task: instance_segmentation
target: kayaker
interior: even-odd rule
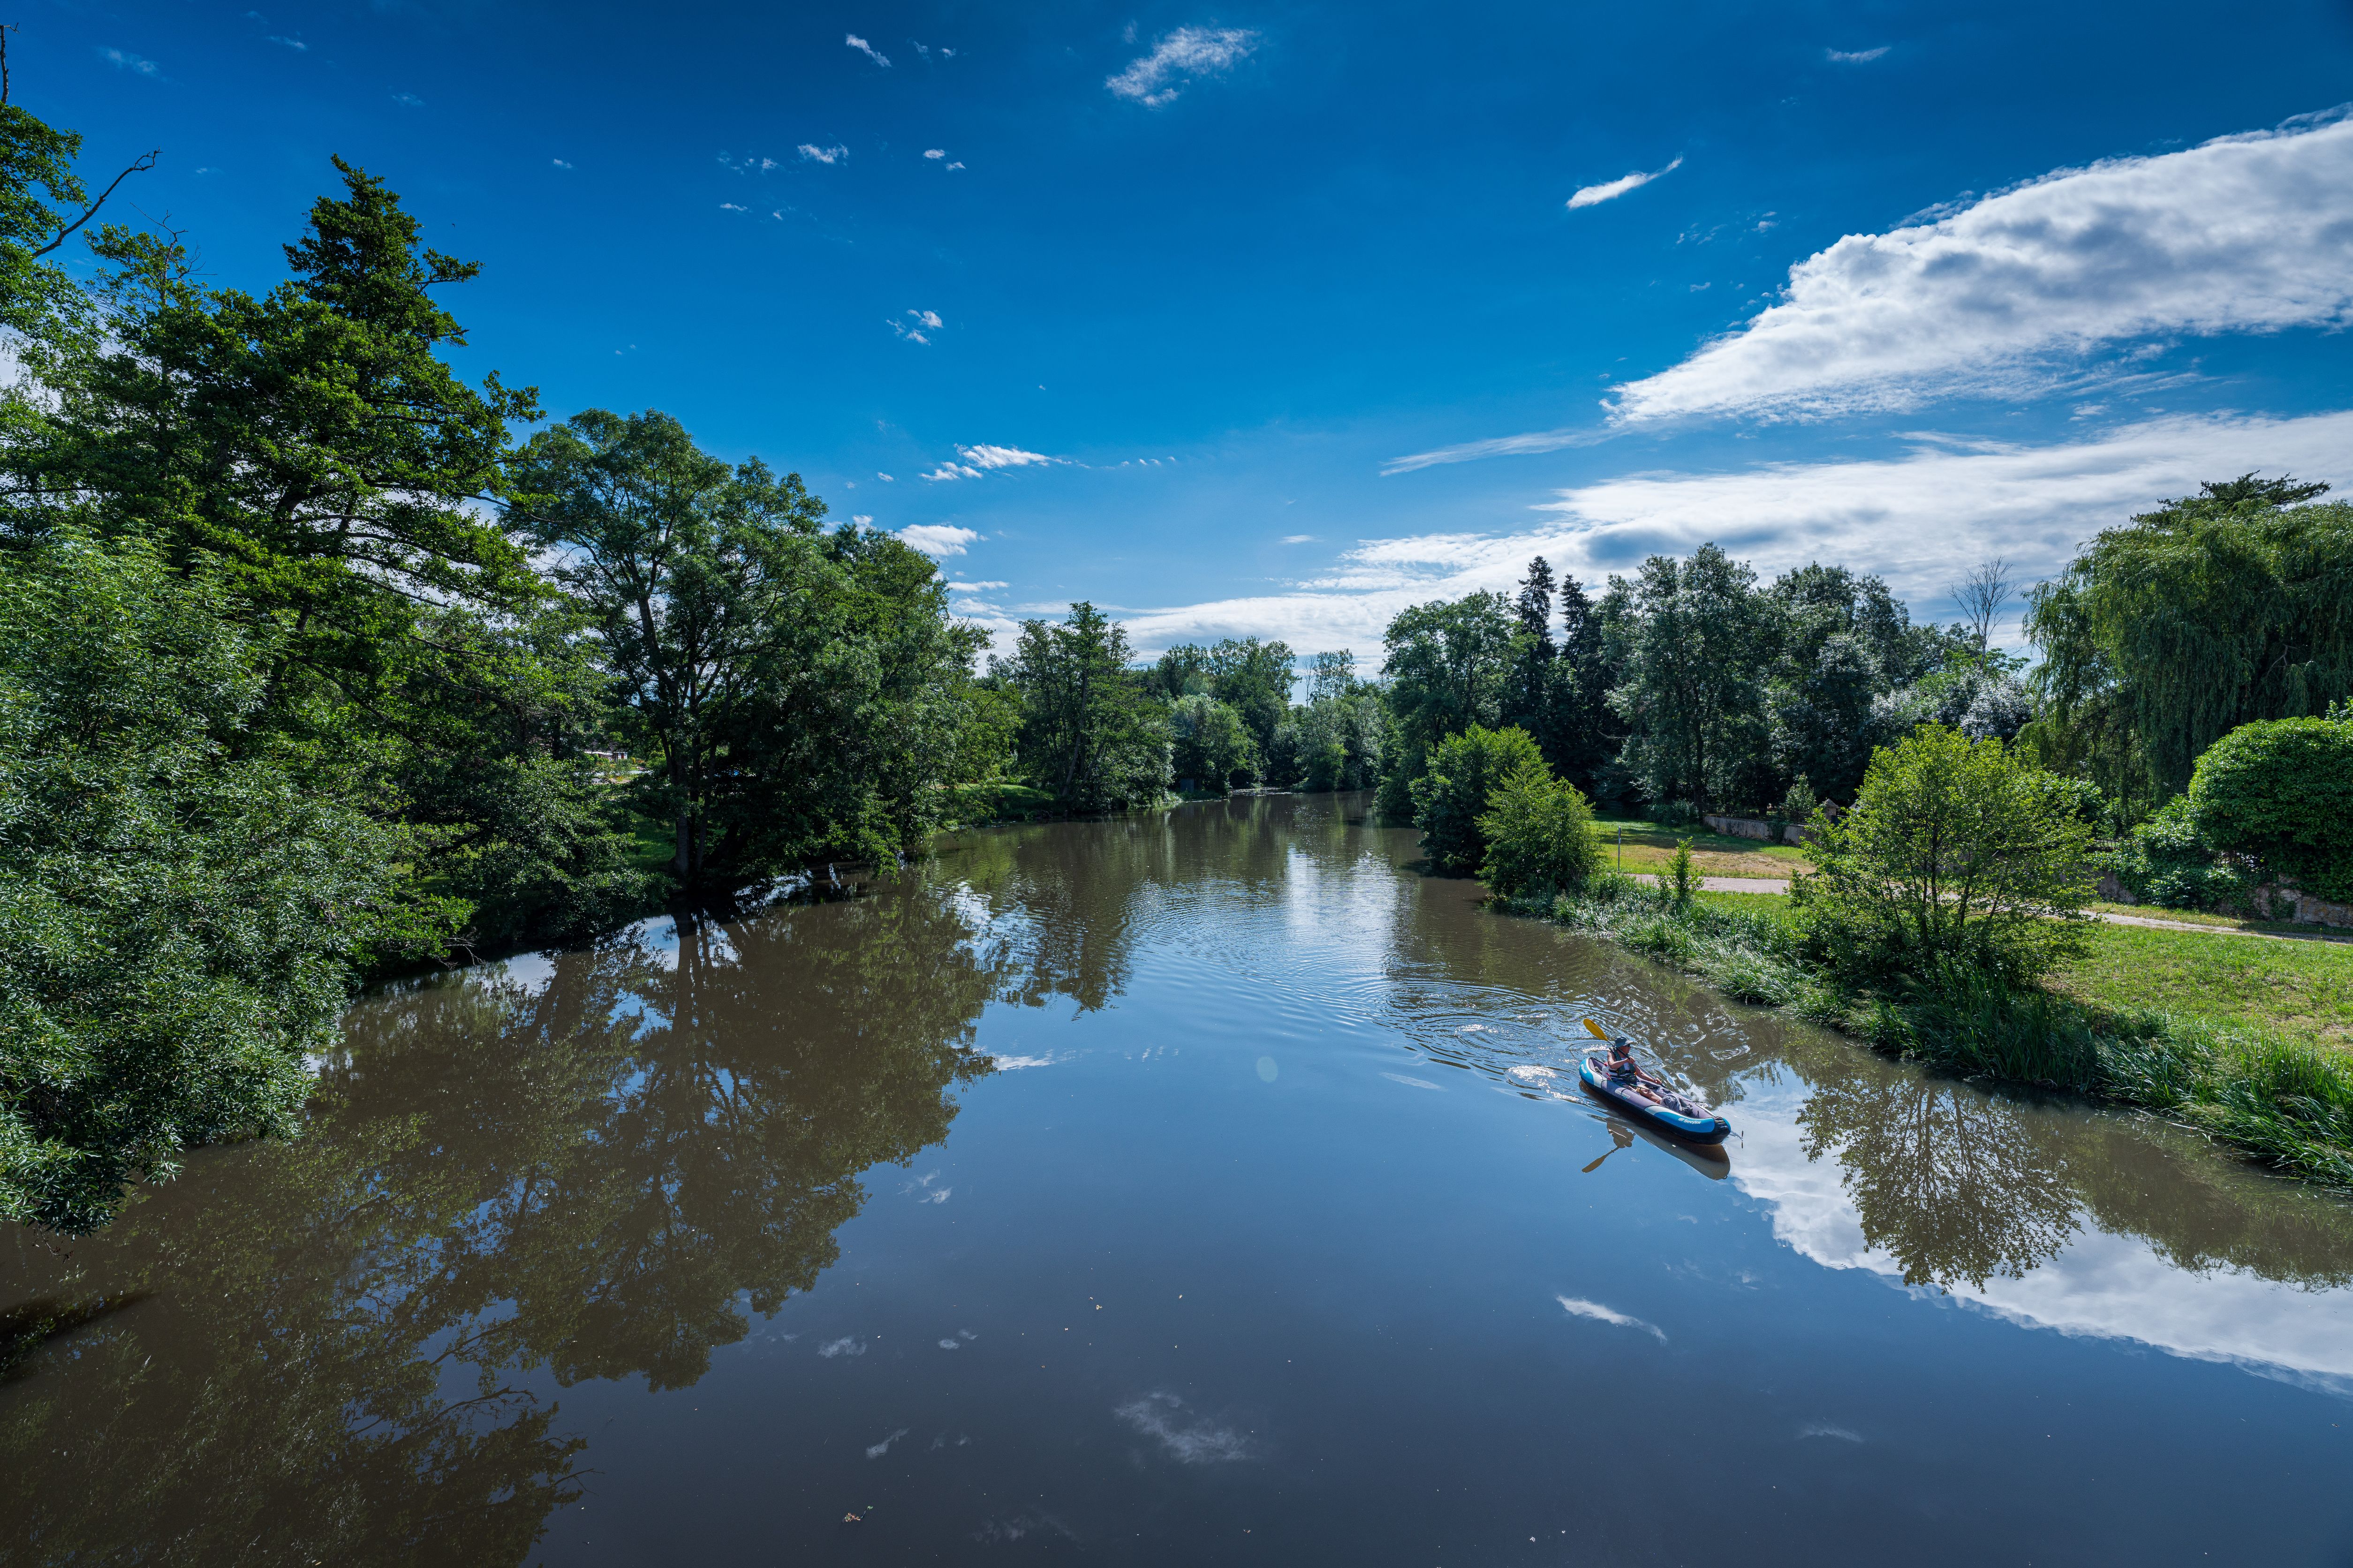
[[[1666,1085],[1660,1079],[1642,1069],[1633,1057],[1630,1042],[1622,1037],[1612,1042],[1607,1060],[1607,1074],[1613,1085],[1654,1103],[1662,1103]]]

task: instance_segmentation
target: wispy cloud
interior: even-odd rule
[[[1438,465],[1476,460],[1493,457],[1535,454],[1600,443],[1611,434],[1606,429],[1585,427],[1536,432],[1466,443],[1392,459],[1380,469],[1384,475],[1392,475]]]
[[[845,45],[864,54],[881,67],[887,68],[891,67],[891,61],[875,48],[869,41],[852,33],[845,37]]]
[[[1615,180],[1578,188],[1567,200],[1567,206],[1571,210],[1599,205],[1623,195],[1669,174],[1680,167],[1684,159],[1679,154],[1666,166],[1651,172],[1631,172]]]
[[[405,107],[420,108],[424,106],[425,100],[416,95],[405,92],[396,92],[390,95],[393,101]]]
[[[1881,46],[1859,51],[1841,51],[1833,48],[1827,51],[1828,58],[1831,62],[1858,64],[1874,61],[1888,54],[1892,46]]]
[[[864,1342],[854,1336],[846,1336],[819,1345],[817,1353],[825,1358],[831,1359],[846,1355],[860,1356],[865,1354],[868,1347]]]
[[[268,37],[267,41],[301,52],[307,52],[309,47],[307,43],[294,37],[272,35]]]
[[[886,319],[886,322],[899,338],[923,344],[930,344],[929,331],[940,329],[944,324],[942,317],[933,310],[911,309],[902,313],[902,317]]]
[[[970,545],[984,537],[976,531],[957,526],[934,524],[915,524],[898,530],[898,537],[913,548],[937,560],[963,554]]]
[[[1185,1415],[1185,1401],[1172,1393],[1155,1392],[1114,1408],[1114,1415],[1139,1432],[1158,1440],[1167,1457],[1186,1465],[1202,1465],[1236,1462],[1252,1458],[1253,1446],[1245,1435],[1200,1416]]]
[[[1654,1325],[1593,1301],[1559,1295],[1556,1299],[1563,1309],[1572,1315],[1599,1321],[1614,1326],[1632,1328],[1651,1334],[1662,1343],[1666,1342],[1666,1335]]]
[[[1703,415],[1799,417],[1916,406],[1934,395],[2043,390],[2100,344],[2164,333],[2259,332],[2353,322],[2353,249],[2348,249],[2343,191],[2353,188],[2353,121],[2332,114],[2170,153],[2070,168],[1883,235],[1851,235],[1793,268],[1780,301],[1669,370],[1622,387],[1613,415],[1621,423]]]
[[[561,158],[554,158],[551,160],[553,167],[561,170],[572,170],[575,165]]]
[[[1008,468],[1054,463],[1059,460],[1048,456],[1015,447],[983,444],[957,448],[966,460],[983,468]]]
[[[1303,534],[1285,535],[1280,540],[1281,543],[1287,545],[1297,544],[1315,542],[1316,536]]]
[[[1979,558],[2000,554],[2016,563],[2030,580],[2055,574],[2085,539],[2165,496],[2193,492],[2200,481],[2257,468],[2345,484],[2353,480],[2353,410],[2287,419],[2168,416],[2110,429],[2079,441],[2037,446],[1915,436],[1909,449],[1878,460],[1758,465],[1723,473],[1641,473],[1562,490],[1534,510],[1546,521],[1517,531],[1433,533],[1366,542],[1343,553],[1326,574],[1274,593],[1131,612],[1124,617],[1140,651],[1230,636],[1280,637],[1296,647],[1374,649],[1389,617],[1405,605],[1484,589],[1508,590],[1535,553],[1588,583],[1630,569],[1651,552],[1683,554],[1711,540],[1769,574],[1822,559],[1884,576],[1919,613],[1945,612],[1943,588]]]
[[[901,1427],[878,1442],[864,1448],[866,1456],[870,1460],[881,1458],[887,1454],[892,1444],[908,1435],[908,1428]]]
[[[96,51],[100,57],[120,68],[152,78],[161,78],[162,68],[156,62],[116,47],[101,47]]]
[[[1155,108],[1173,100],[1189,82],[1224,71],[1253,52],[1261,37],[1252,29],[1180,27],[1158,39],[1149,53],[1134,60],[1121,73],[1106,79],[1105,86],[1115,95]]]
[[[809,143],[802,143],[796,148],[799,157],[804,161],[831,165],[847,158],[849,151],[845,145],[820,146]]]
[[[946,584],[952,592],[973,593],[1007,588],[1010,584],[1007,582],[998,580],[981,580],[973,582],[953,581]]]

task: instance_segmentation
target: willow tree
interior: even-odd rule
[[[2221,735],[2249,721],[2316,716],[2353,690],[2353,508],[2342,502],[2309,504],[2327,486],[2248,476],[2216,483],[2101,533],[2061,577],[2034,590],[2027,628],[2046,659],[2037,673],[2052,714],[2034,737],[2046,756],[2073,762],[2115,795],[2158,798],[2186,788],[2198,757]]]

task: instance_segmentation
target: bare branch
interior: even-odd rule
[[[2020,582],[2016,574],[2002,558],[1995,558],[1979,563],[1957,583],[1948,584],[1947,591],[1961,613],[1962,622],[1971,630],[1980,652],[1987,650],[1994,620],[2012,596]]]
[[[9,23],[0,26],[0,105],[5,105],[9,100],[10,83],[6,55],[6,35],[17,29],[18,24]]]
[[[36,258],[55,250],[73,233],[95,216],[122,180],[133,174],[151,171],[160,155],[160,148],[141,156],[119,174],[74,222],[65,226],[49,243],[31,254]]]

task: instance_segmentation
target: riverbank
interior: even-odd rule
[[[2010,988],[1976,973],[1886,994],[1849,987],[1811,960],[1788,900],[1760,895],[1705,895],[1677,910],[1662,889],[1615,877],[1549,903],[1498,900],[1499,907],[1599,936],[1710,982],[1736,1000],[1778,1009],[1852,1036],[1877,1049],[1958,1074],[2067,1090],[2132,1107],[2204,1133],[2291,1175],[2353,1194],[2353,1056],[2261,1016],[2236,1015],[2237,1021],[2164,1007],[2214,980],[2184,973],[2163,984],[2147,952],[2094,952],[2118,972],[2094,981],[2066,971],[2050,986]],[[2224,944],[2200,933],[2179,933],[2179,942],[2211,943],[2208,957],[2298,948],[2289,943]],[[2269,983],[2253,973],[2226,991],[2258,1005]],[[2139,931],[2130,938],[2174,937],[2176,933]]]

